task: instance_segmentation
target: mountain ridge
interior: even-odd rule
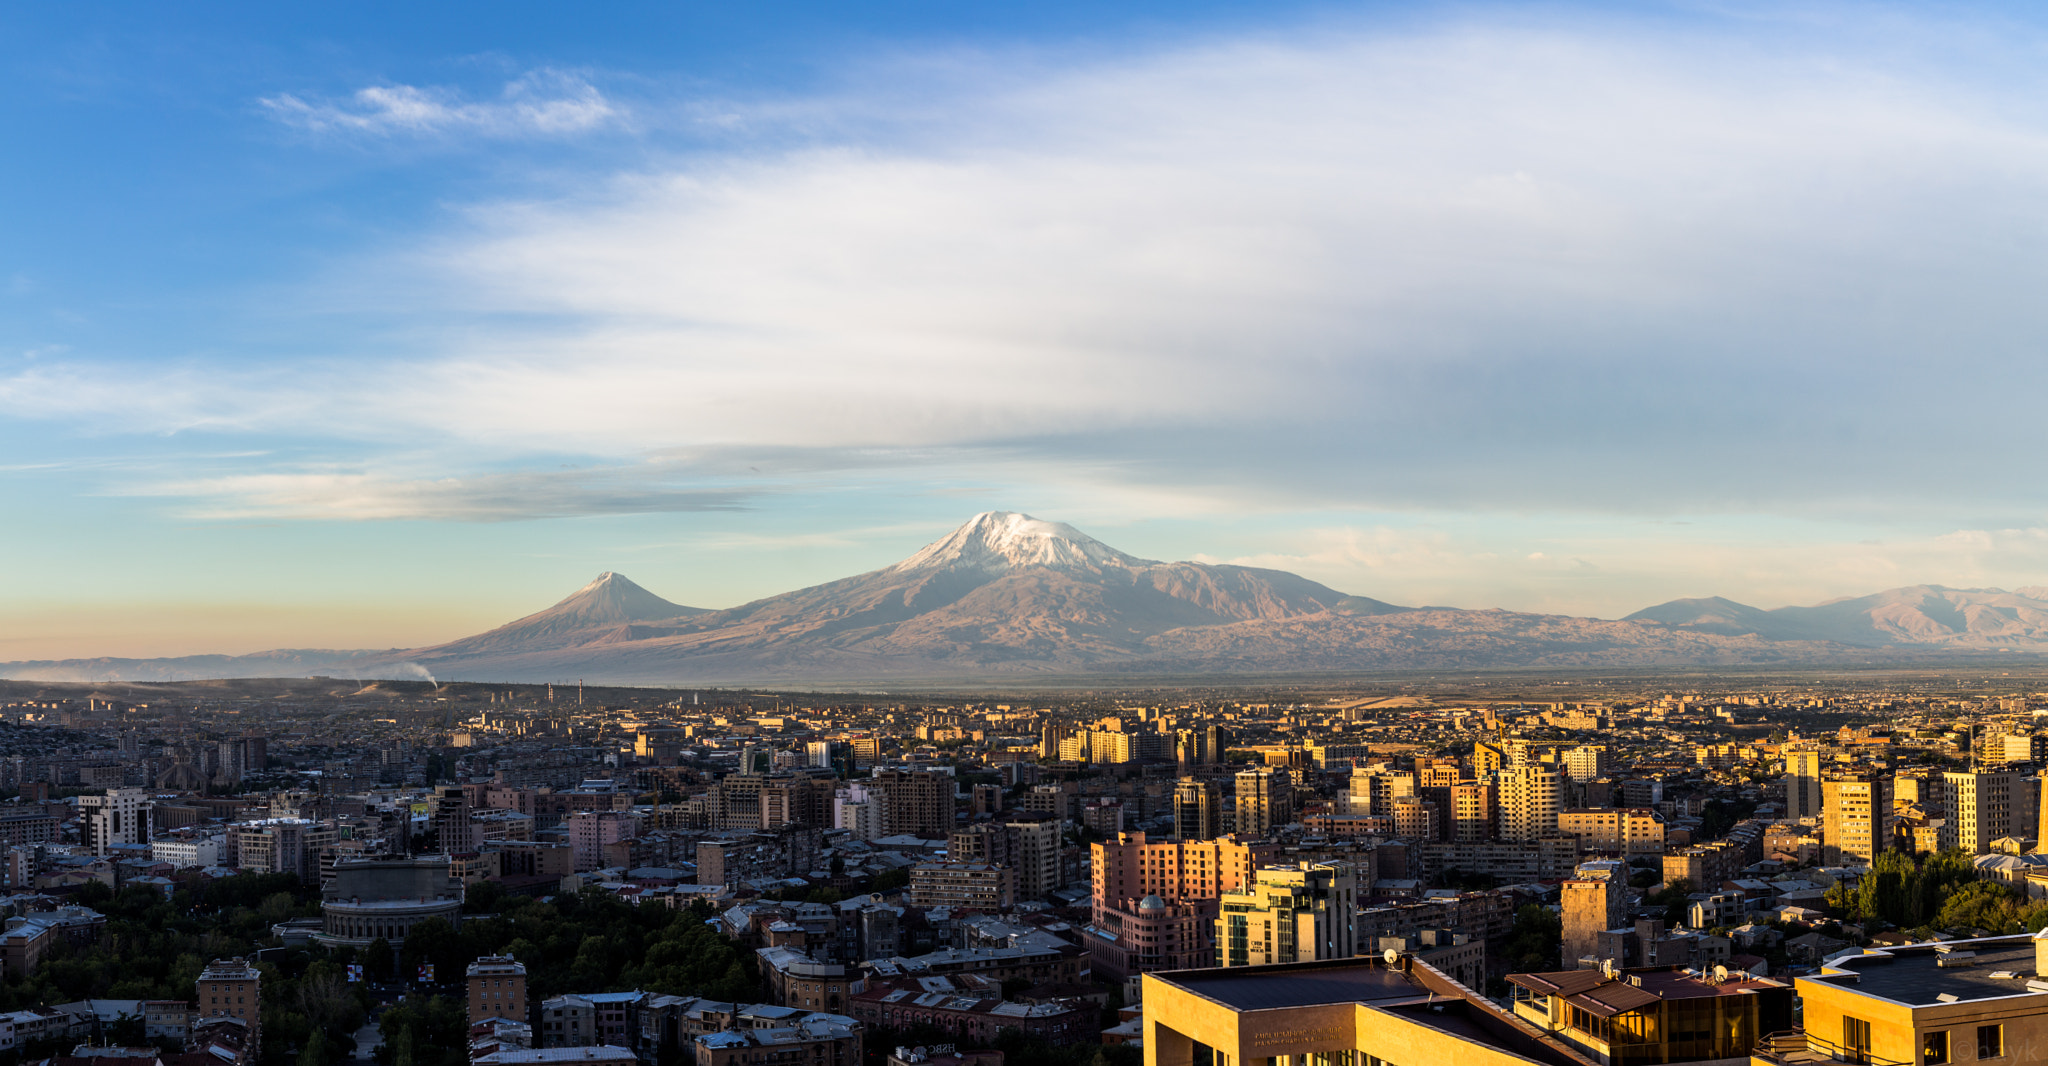
[[[28,680],[176,680],[328,674],[343,677],[496,681],[588,680],[629,684],[792,683],[1076,677],[1279,675],[1424,669],[1615,668],[1814,663],[2007,651],[2048,652],[2048,588],[2006,590],[1913,585],[1806,607],[1760,609],[1718,596],[1671,600],[1614,620],[1484,609],[1408,607],[1341,592],[1287,571],[1233,565],[1148,560],[1124,553],[1064,523],[993,510],[979,515],[892,565],[718,610],[674,604],[610,570],[550,607],[479,634],[421,648],[368,651],[274,650],[246,656],[50,660],[0,664],[0,677]]]

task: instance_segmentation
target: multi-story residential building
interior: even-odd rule
[[[1853,777],[1835,776],[1822,781],[1823,817],[1823,861],[1829,865],[1869,865],[1890,843],[1891,805],[1886,793],[1887,775],[1872,773]]]
[[[1354,770],[1350,776],[1348,790],[1348,813],[1372,815],[1393,815],[1393,803],[1401,798],[1418,796],[1418,787],[1416,774],[1377,768]]]
[[[1213,960],[1212,932],[1218,897],[1252,883],[1255,869],[1278,851],[1276,844],[1244,843],[1230,836],[1204,841],[1177,839],[1150,843],[1144,833],[1123,833],[1113,841],[1092,845],[1092,934],[1084,938],[1095,973],[1120,979],[1151,970],[1206,965]]]
[[[1573,783],[1581,785],[1611,775],[1613,767],[1608,745],[1580,745],[1566,751],[1562,759],[1567,776]]]
[[[194,833],[188,836],[164,837],[150,841],[153,860],[183,869],[220,866],[225,859],[225,845],[222,835]]]
[[[622,811],[577,811],[568,817],[569,839],[577,872],[595,871],[614,864],[609,860],[608,849],[637,835],[639,824],[632,814]]]
[[[1578,838],[1581,851],[1588,853],[1626,856],[1663,854],[1666,841],[1666,826],[1659,814],[1650,808],[1569,808],[1559,813],[1558,831]]]
[[[1174,836],[1190,840],[1207,840],[1223,835],[1226,807],[1222,786],[1215,780],[1193,777],[1183,777],[1176,782],[1173,795]]]
[[[1357,887],[1353,869],[1345,863],[1303,863],[1294,868],[1268,867],[1256,870],[1254,882],[1242,891],[1222,894],[1215,926],[1217,960],[1219,966],[1257,966],[1305,961],[1349,958],[1357,953]]]
[[[633,991],[627,992],[574,994],[555,997],[544,1001],[539,1012],[541,1026],[537,1035],[542,1048],[633,1047],[641,1026],[637,1015],[647,993]]]
[[[1269,835],[1274,828],[1288,824],[1292,819],[1292,794],[1291,779],[1285,770],[1269,767],[1259,767],[1242,771],[1234,775],[1235,830],[1238,835],[1257,837]]]
[[[935,770],[888,768],[875,772],[868,784],[869,790],[882,793],[886,813],[884,822],[888,835],[911,834],[929,838],[944,838],[955,826],[957,783],[951,774]]]
[[[994,911],[1014,906],[1017,899],[1017,871],[1008,867],[990,864],[945,862],[919,864],[911,868],[909,891],[910,905],[919,908],[942,907]]]
[[[80,796],[82,842],[96,855],[108,855],[113,845],[122,844],[140,845],[148,843],[151,826],[150,812],[154,798],[149,791],[141,788],[112,788],[100,796]]]
[[[221,1017],[237,1019],[247,1026],[247,1047],[252,1062],[260,1046],[261,1022],[261,973],[249,960],[241,958],[221,958],[207,963],[195,983],[195,1013],[200,1020]]]
[[[1626,867],[1619,863],[1587,863],[1580,866],[1580,876],[1562,883],[1560,890],[1562,917],[1562,966],[1578,966],[1581,959],[1597,953],[1600,933],[1621,926],[1626,915],[1627,892]]]
[[[476,852],[476,836],[471,821],[469,796],[461,786],[441,786],[436,789],[429,807],[429,816],[438,849],[442,854],[459,855]]]
[[[319,849],[339,838],[338,830],[309,819],[284,817],[231,824],[228,828],[229,844],[237,868],[256,873],[289,873],[308,884],[317,883]]]
[[[468,1021],[472,1027],[490,1018],[501,1018],[524,1022],[528,1017],[528,1003],[526,989],[526,970],[523,964],[508,956],[480,957],[467,968],[468,1002]]]
[[[2010,770],[1972,770],[1948,772],[1943,775],[1943,805],[1945,816],[1938,837],[1942,849],[1960,847],[1974,854],[1988,853],[1992,841],[2015,835],[2017,814],[2023,803],[2024,775]]]
[[[1451,808],[1447,835],[1452,842],[1467,844],[1477,844],[1493,839],[1497,831],[1497,801],[1496,786],[1489,782],[1455,784],[1449,788]]]
[[[1561,772],[1555,764],[1533,763],[1501,771],[1499,778],[1499,836],[1504,841],[1527,841],[1558,832],[1558,815],[1564,808],[1564,791]]]
[[[849,1017],[813,1013],[772,1028],[738,1028],[697,1035],[692,1039],[693,1066],[774,1066],[778,1064],[813,1066],[862,1066],[862,1036],[859,1024]]]
[[[1015,837],[1014,866],[1017,872],[1017,892],[1020,899],[1039,899],[1061,886],[1061,862],[1062,826],[1059,820],[1047,814],[1019,814],[1003,824],[1004,828]]]
[[[1795,821],[1819,820],[1823,815],[1824,801],[1821,788],[1822,768],[1825,753],[1812,749],[1788,749],[1783,752],[1785,767],[1786,818]]]

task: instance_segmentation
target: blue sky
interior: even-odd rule
[[[426,644],[545,605],[608,568],[682,603],[718,607],[893,562],[979,510],[1008,508],[1071,522],[1136,555],[1277,565],[1382,600],[1616,615],[1675,596],[1721,594],[1769,607],[1910,584],[2048,585],[2048,529],[2037,468],[2048,236],[2043,30],[2024,9],[1981,7],[1098,4],[1003,5],[355,5],[310,12],[285,5],[14,7],[0,21],[0,491],[9,502],[0,585],[0,659]]]

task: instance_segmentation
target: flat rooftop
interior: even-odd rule
[[[2041,993],[2044,989],[2029,988],[2030,982],[2048,981],[2036,972],[2035,944],[2029,935],[2018,935],[1971,940],[1898,946],[1834,960],[1826,965],[1827,972],[1803,980],[1825,983],[1899,1003],[1923,1006]]]
[[[1412,982],[1407,974],[1378,965],[1364,966],[1346,960],[1346,964],[1315,967],[1238,967],[1177,971],[1155,976],[1239,1011],[1343,1003],[1369,1003],[1381,1006],[1430,997],[1428,991]]]
[[[1512,1017],[1447,977],[1418,962],[1415,970],[1388,966],[1371,956],[1346,959],[1252,967],[1207,968],[1147,974],[1151,977],[1238,1012],[1345,1004],[1362,1004],[1476,1044],[1500,1049],[1547,1066],[1592,1066],[1591,1061],[1527,1023]]]

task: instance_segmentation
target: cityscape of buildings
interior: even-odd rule
[[[104,935],[93,901],[139,888],[164,896],[253,876],[296,886],[310,915],[274,923],[252,953],[208,959],[187,1000],[44,1002],[0,1016],[0,1053],[281,1063],[304,1052],[264,1038],[266,976],[283,950],[345,960],[372,1013],[403,993],[460,1001],[475,1063],[666,1062],[681,1049],[700,1066],[796,1061],[856,1065],[884,1052],[908,1064],[998,1051],[1003,1040],[1142,1051],[1150,1066],[1344,1051],[1395,1063],[1427,1061],[1447,1038],[1509,1061],[1668,1063],[1744,1057],[1914,1063],[1996,1058],[2048,1023],[2048,977],[2025,934],[2047,922],[2048,856],[2040,849],[2048,755],[2048,695],[1932,685],[1531,698],[1452,695],[1090,697],[906,702],[723,692],[383,684],[342,696],[250,682],[207,699],[168,685],[156,699],[44,691],[0,700],[0,876],[5,972],[18,981]],[[521,947],[411,974],[371,960],[478,920],[480,900],[590,898],[695,915],[751,961],[754,1003],[683,988],[619,987],[620,973],[586,974],[590,987],[531,989]],[[1306,1011],[1285,1032],[1344,1034],[1303,1050],[1244,1029],[1246,1010]],[[132,1018],[157,1050],[94,1043]],[[1904,887],[1940,860],[1959,871],[1920,898]]]

